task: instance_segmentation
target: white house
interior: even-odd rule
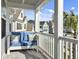
[[[49,26],[48,22],[44,21],[40,21],[40,32],[47,33],[49,33]]]
[[[15,17],[13,22],[12,23],[12,32],[22,31],[26,31],[27,29],[27,21],[25,16],[24,18],[24,14],[23,10],[19,9],[20,10],[14,9],[16,10],[16,14],[15,12],[14,17]],[[16,16],[17,16],[17,17],[16,18]]]
[[[52,20],[52,30],[54,34],[54,22]]]
[[[46,21],[43,26],[43,33],[49,33],[49,27]]]

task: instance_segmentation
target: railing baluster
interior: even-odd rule
[[[62,45],[63,45],[62,47],[63,49],[62,48],[63,52],[62,59],[64,59],[64,40],[62,40]]]
[[[72,59],[72,43],[70,43],[70,59]]]
[[[50,56],[50,37],[48,37],[48,52]]]
[[[50,40],[50,37],[48,37],[48,52],[50,56],[50,42],[49,44]]]
[[[49,52],[48,48],[49,49],[49,43],[48,42],[49,42],[49,40],[47,41],[47,52]],[[48,38],[47,38],[48,39]]]
[[[53,59],[54,57],[54,38],[52,38],[53,42]]]
[[[48,40],[46,38],[45,42],[46,40],[46,45],[45,43],[46,48],[46,52],[48,52]]]
[[[59,40],[58,47],[58,56],[59,58],[57,59],[63,59],[63,57],[64,53],[62,52],[64,52],[63,49],[63,41],[61,40]]]
[[[49,43],[49,50],[51,56],[51,38],[50,36]]]
[[[78,59],[78,49],[77,51],[78,47],[77,49],[77,44],[75,44],[74,53],[74,59]]]
[[[52,55],[52,36],[51,38],[51,57]]]
[[[50,38],[50,57],[51,55],[51,36]]]
[[[66,42],[66,53],[65,51],[66,55],[66,59],[68,59],[68,42]]]

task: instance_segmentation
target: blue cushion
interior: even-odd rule
[[[24,35],[23,40],[25,41],[29,41],[29,36],[27,32],[24,32],[23,37]]]
[[[20,35],[19,43],[20,42],[23,40],[23,32],[11,32],[12,35]]]
[[[32,43],[32,45],[37,45],[37,40],[33,40]]]
[[[22,45],[24,42],[24,44],[31,45],[33,43],[30,41],[22,41]]]
[[[20,42],[24,41],[23,40],[23,32],[20,32]]]
[[[21,46],[21,43],[20,42],[12,41],[10,43],[11,46]]]
[[[16,46],[20,45],[20,42],[15,41],[16,42],[12,41],[11,40],[11,45],[14,46],[15,45]],[[21,37],[20,32],[11,32],[12,35],[20,35],[20,38],[18,40],[20,41]]]
[[[31,33],[27,32],[23,32],[23,39],[21,40],[21,44],[22,43],[26,44],[30,46],[30,45],[33,43],[29,41],[29,34]]]
[[[20,32],[11,32],[12,35],[20,35]]]

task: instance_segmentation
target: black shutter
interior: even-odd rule
[[[3,38],[6,34],[6,22],[2,17],[1,20],[2,21],[1,24],[1,37]]]

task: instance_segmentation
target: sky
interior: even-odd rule
[[[47,4],[43,6],[42,7],[40,13],[40,21],[47,21],[52,20],[52,16],[54,12],[54,0],[49,0]],[[78,0],[64,0],[64,8],[63,6],[64,10],[65,11],[69,13],[70,10],[73,10],[75,14],[78,14]],[[28,17],[26,18],[29,20],[34,20],[34,11],[32,10],[24,10],[24,15]]]

